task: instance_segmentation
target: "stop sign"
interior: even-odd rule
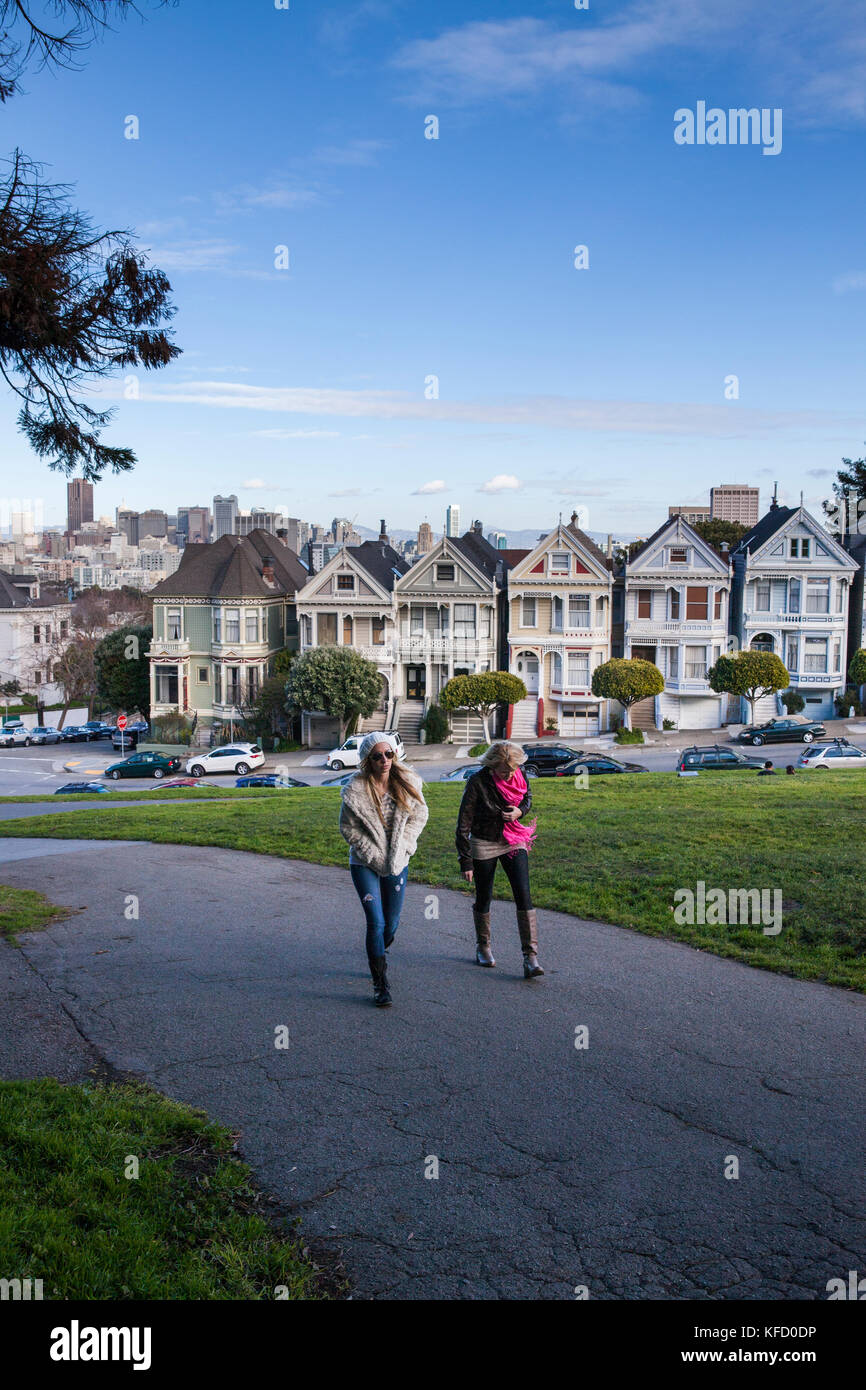
[[[124,731],[127,726],[127,715],[119,715],[117,719],[117,727],[120,731]]]

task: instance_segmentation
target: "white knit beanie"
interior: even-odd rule
[[[398,751],[397,742],[389,732],[369,732],[362,740],[359,746],[359,759],[362,764],[376,744],[384,743],[393,748],[396,756]]]

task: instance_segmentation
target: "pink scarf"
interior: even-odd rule
[[[531,849],[536,833],[536,823],[524,824],[519,820],[503,822],[503,838],[514,847],[509,853],[509,857],[514,857],[520,848]],[[518,806],[527,791],[527,783],[519,768],[515,768],[509,780],[505,781],[493,775],[493,779],[498,792],[509,806]]]

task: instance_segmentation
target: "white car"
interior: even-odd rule
[[[28,747],[34,741],[32,737],[32,730],[23,726],[13,727],[6,727],[0,733],[0,744],[5,747],[23,746]]]
[[[218,773],[244,775],[265,763],[265,756],[258,744],[236,742],[197,755],[189,759],[185,765],[186,772],[196,777]]]
[[[814,744],[800,755],[798,766],[807,770],[859,768],[866,771],[866,753],[844,740],[828,744]]]
[[[359,754],[359,747],[366,735],[362,734],[349,737],[340,747],[331,751],[327,757],[327,767],[337,772],[349,767],[357,767],[360,761]],[[398,760],[403,762],[405,754],[403,743],[399,733],[389,731],[388,737],[382,740],[386,742],[390,740],[396,744],[396,751]]]

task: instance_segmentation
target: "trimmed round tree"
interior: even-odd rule
[[[644,699],[661,694],[664,688],[664,679],[660,670],[654,663],[634,658],[614,658],[596,667],[592,677],[592,691],[597,697],[616,700],[624,709],[624,727],[630,729],[630,712],[632,705]]]
[[[755,650],[742,650],[734,655],[722,655],[708,673],[708,681],[712,690],[718,693],[730,693],[748,700],[751,712],[751,724],[755,724],[755,705],[758,700],[769,694],[785,689],[790,683],[789,673],[781,659],[774,653]]]
[[[467,709],[479,715],[482,719],[485,742],[490,743],[489,724],[490,717],[501,704],[514,704],[526,697],[527,692],[524,682],[518,677],[508,672],[496,671],[451,677],[439,695],[439,702],[442,708],[450,712],[459,709]]]
[[[378,705],[381,693],[381,684],[377,665],[350,647],[325,646],[312,649],[298,656],[292,663],[286,677],[286,707],[288,712],[320,710],[340,722],[340,743],[354,728],[358,719],[371,715]]]

